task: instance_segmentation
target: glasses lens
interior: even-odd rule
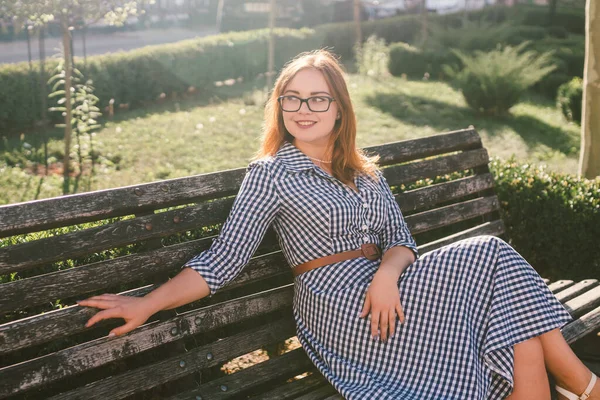
[[[322,112],[327,110],[329,106],[330,103],[328,98],[326,97],[321,97],[315,96],[317,97],[310,97],[308,100],[309,107],[312,111],[317,112]]]
[[[300,107],[301,102],[300,99],[294,96],[284,96],[281,101],[281,105],[284,111],[297,111]]]

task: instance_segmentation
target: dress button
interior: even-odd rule
[[[368,204],[367,203],[363,203],[363,208],[368,208]]]
[[[368,230],[368,226],[366,225],[362,225],[362,230],[365,232],[369,231]]]
[[[369,243],[370,242],[370,238],[367,236],[366,235],[363,239],[364,244],[365,243]]]

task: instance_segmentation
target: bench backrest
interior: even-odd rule
[[[145,325],[122,337],[106,338],[107,331],[123,322],[111,320],[87,330],[83,325],[96,311],[74,305],[75,300],[99,293],[118,292],[141,296],[180,271],[181,265],[196,254],[208,248],[220,225],[225,221],[246,170],[245,168],[4,206],[0,207],[0,276],[0,308],[2,312],[0,331],[0,397],[118,399],[134,396],[152,398],[235,398],[243,393],[257,393],[264,388],[313,368],[300,348],[252,368],[226,375],[220,369],[225,362],[270,344],[282,342],[296,334],[291,312],[293,277],[270,229],[258,251],[237,279],[214,296],[172,311],[160,312]],[[378,153],[388,184],[405,188],[397,198],[422,253],[462,238],[483,234],[501,235],[504,231],[498,212],[499,202],[493,191],[494,180],[488,169],[488,155],[473,128],[419,139],[396,142],[367,148],[367,153]],[[435,176],[448,182],[430,184]]]

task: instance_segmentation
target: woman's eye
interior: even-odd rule
[[[326,101],[326,98],[322,97],[313,97],[313,101],[317,102],[321,102]]]

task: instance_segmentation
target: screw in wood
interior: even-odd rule
[[[194,321],[195,325],[198,326],[201,324],[202,320],[203,319],[199,316],[197,316]]]
[[[226,392],[228,389],[229,388],[225,385],[221,385],[220,387],[221,391]]]
[[[134,192],[137,196],[139,196],[143,194],[143,192],[140,188],[136,188],[135,187]]]
[[[151,223],[146,223],[145,225],[145,229],[149,231],[153,230],[151,229],[153,228]]]
[[[173,222],[175,223],[179,223],[181,220],[182,219],[178,216],[176,216],[173,218]]]
[[[206,356],[207,360],[212,360],[213,358],[213,354],[209,352]]]
[[[202,396],[198,395],[196,397],[195,395],[195,400],[203,400]]]
[[[164,185],[166,186],[162,186],[161,189],[163,192],[168,192],[169,190],[168,186]]]
[[[178,329],[177,327],[173,327],[170,332],[172,336],[176,336],[178,333]]]
[[[179,366],[182,368],[184,368],[186,364],[184,360],[182,360],[179,362]]]

